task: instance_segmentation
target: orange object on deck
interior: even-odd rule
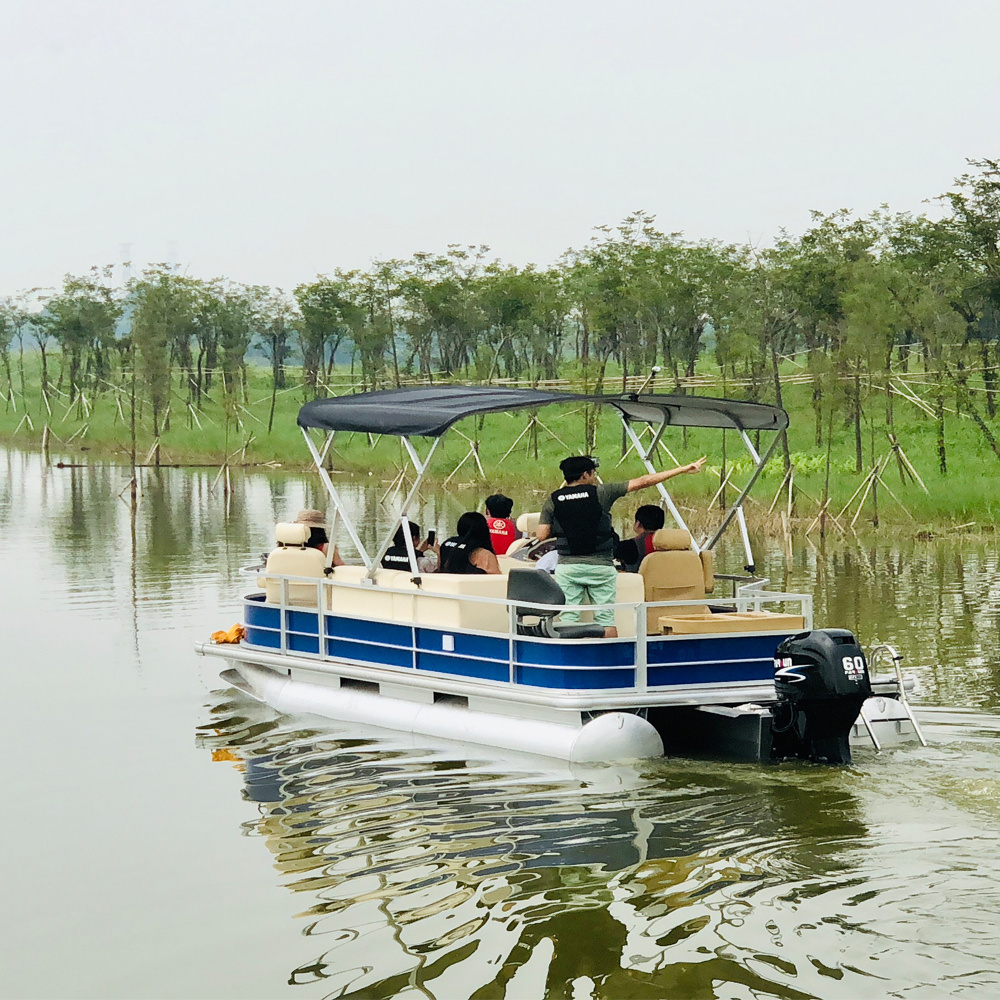
[[[246,633],[245,627],[240,623],[236,623],[227,631],[220,630],[211,634],[211,641],[221,644],[226,643],[238,643],[245,637]]]

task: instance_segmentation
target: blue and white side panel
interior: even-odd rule
[[[590,642],[499,636],[324,614],[322,647],[318,611],[281,608],[250,598],[245,601],[246,643],[259,648],[281,651],[284,627],[285,652],[333,660],[442,674],[468,679],[508,683],[553,690],[610,690],[633,689],[637,686],[636,643],[630,639]],[[698,685],[720,685],[772,681],[774,651],[784,634],[754,633],[648,638],[646,646],[646,690]]]

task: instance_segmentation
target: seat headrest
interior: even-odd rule
[[[660,528],[653,534],[653,550],[658,551],[668,551],[687,550],[691,549],[691,536],[687,530],[673,528]]]
[[[536,512],[534,513],[523,513],[516,519],[516,526],[518,530],[528,535],[535,535],[539,523],[540,513]]]
[[[281,545],[304,545],[309,539],[311,532],[310,526],[302,523],[278,523],[275,528],[275,535],[277,543]]]

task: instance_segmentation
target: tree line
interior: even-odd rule
[[[459,246],[318,276],[288,292],[270,287],[196,278],[168,265],[153,265],[138,276],[116,285],[111,266],[66,278],[58,290],[31,289],[0,301],[0,361],[9,405],[27,396],[24,351],[38,354],[42,404],[56,391],[72,402],[112,391],[149,419],[155,439],[180,416],[189,421],[214,399],[230,418],[247,401],[247,363],[254,353],[271,368],[271,428],[277,394],[299,380],[306,398],[321,394],[338,366],[349,364],[360,388],[386,387],[416,379],[513,380],[527,384],[568,378],[588,391],[611,391],[659,364],[659,386],[687,392],[696,374],[708,372],[721,394],[782,404],[789,380],[810,385],[815,443],[821,448],[837,418],[853,427],[857,466],[861,469],[863,414],[878,407],[891,433],[900,397],[921,409],[936,427],[939,468],[946,473],[945,413],[956,411],[972,419],[1000,460],[996,429],[1000,325],[1000,161],[975,159],[940,199],[934,215],[892,212],[885,205],[863,217],[847,210],[815,215],[801,236],[783,232],[768,246],[688,239],[657,230],[653,216],[637,211],[615,227],[601,227],[583,248],[569,250],[553,267],[515,266],[493,258],[486,246]]]

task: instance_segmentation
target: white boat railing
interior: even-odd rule
[[[619,602],[603,605],[549,605],[533,600],[442,593],[420,588],[399,588],[321,578],[260,574],[260,580],[280,580],[280,602],[253,601],[253,606],[280,611],[279,628],[252,624],[262,631],[279,633],[279,653],[325,662],[348,660],[362,664],[367,662],[328,653],[327,639],[365,647],[393,650],[409,658],[409,666],[383,664],[386,669],[416,669],[419,654],[495,666],[506,664],[507,683],[518,685],[518,668],[537,670],[571,670],[575,672],[634,671],[634,683],[606,689],[644,692],[648,689],[649,643],[704,638],[737,637],[748,633],[730,632],[680,636],[647,634],[647,609],[691,608],[692,603],[728,607],[734,611],[763,610],[762,604],[797,603],[806,630],[812,628],[812,598],[809,594],[766,591],[761,588],[768,581],[755,581],[730,598],[706,598],[653,602]],[[342,589],[444,602],[494,606],[506,610],[507,631],[468,628],[415,619],[338,613],[333,593]],[[516,608],[527,607],[556,612],[623,611],[632,618],[635,634],[608,638],[573,639],[518,634]],[[627,643],[635,647],[630,662],[589,664],[548,664],[520,659],[517,644],[566,646],[575,643],[608,645]],[[327,615],[409,629],[409,643],[396,643],[378,639],[329,633]],[[465,650],[456,652],[454,639],[457,635],[506,640],[506,656],[502,658]],[[289,627],[289,612],[315,616],[316,632],[305,632]],[[423,629],[442,633],[442,649],[430,649],[419,643],[417,630]],[[290,586],[315,588],[315,601],[306,604],[302,598],[290,601]],[[317,652],[290,648],[290,636],[316,640]],[[677,666],[693,666],[703,661],[671,662]],[[445,644],[450,635],[451,649]]]

